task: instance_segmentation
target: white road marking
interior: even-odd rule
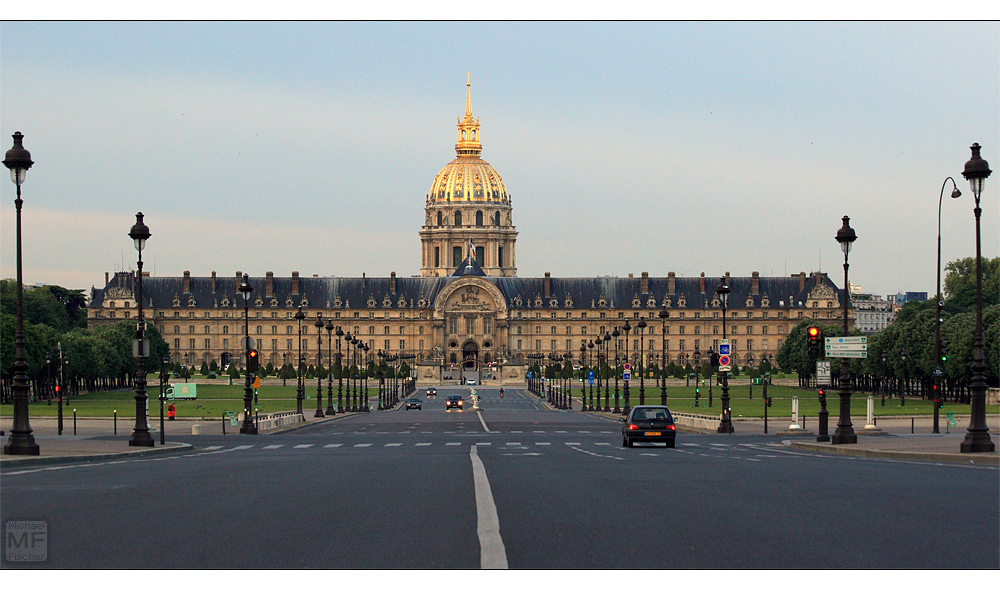
[[[477,415],[483,427],[486,432],[491,432],[489,428],[487,426],[484,420],[481,412],[478,412]]]
[[[509,569],[504,545],[499,532],[499,522],[495,504],[484,466],[477,452],[477,446],[470,446],[470,456],[473,468],[477,513],[477,529],[481,550],[481,569]]]
[[[262,448],[265,450],[275,449],[280,448],[284,446],[283,444],[271,444],[273,445],[268,445]]]
[[[331,443],[333,444],[328,444],[323,447],[325,448],[337,448],[342,446],[342,443]]]
[[[298,444],[300,445],[296,445],[292,448],[297,449],[302,449],[309,448],[313,446],[313,444]]]

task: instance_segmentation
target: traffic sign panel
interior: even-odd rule
[[[842,343],[867,344],[867,336],[856,336],[854,337],[829,337],[825,338],[826,344],[835,343]]]
[[[730,355],[731,351],[730,345],[727,340],[723,340],[720,344],[719,349],[719,355]]]
[[[827,357],[838,358],[867,358],[867,350],[829,350],[825,353]]]

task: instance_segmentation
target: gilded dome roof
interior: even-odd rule
[[[501,177],[492,166],[480,157],[482,148],[479,135],[479,120],[473,118],[471,111],[471,83],[467,82],[467,99],[465,117],[458,120],[458,139],[456,145],[457,157],[440,171],[435,178],[428,196],[428,203],[469,202],[490,202],[509,203],[510,199]]]

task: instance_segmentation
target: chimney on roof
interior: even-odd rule
[[[633,273],[629,273],[628,276],[628,278],[633,278]]]
[[[805,289],[806,276],[804,271],[800,271],[799,275],[799,290],[800,292]]]
[[[675,286],[676,276],[674,271],[670,271],[668,274],[668,296],[675,296]]]
[[[641,273],[641,287],[640,292],[643,294],[649,293],[649,274],[646,270]]]
[[[190,294],[190,271],[183,271],[183,294]]]
[[[759,295],[759,271],[753,271],[752,274],[751,295],[755,296]]]
[[[363,284],[363,288],[366,288],[367,284],[366,275],[367,274],[363,272],[362,274]]]
[[[292,271],[292,286],[291,295],[299,295],[299,271]]]
[[[394,294],[396,293],[396,275],[395,271],[392,271],[390,275],[390,292]]]
[[[547,298],[551,298],[551,276],[550,272],[545,272],[544,274],[543,293],[543,297]]]
[[[105,285],[107,285],[109,281],[109,273],[107,272],[105,272]]]
[[[822,283],[823,273],[819,272],[813,274],[815,274],[815,285],[819,285]]]
[[[705,292],[705,273],[701,271],[700,278],[700,289],[702,294],[706,293]]]
[[[243,273],[243,272],[239,270],[237,271],[236,272],[236,278],[238,279],[242,279]]]
[[[216,280],[217,276],[216,271],[212,271],[211,276],[211,290],[212,294],[216,294]]]
[[[273,271],[266,271],[265,288],[265,297],[269,298],[273,298]]]

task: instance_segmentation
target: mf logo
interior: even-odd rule
[[[3,532],[4,537],[3,558],[6,563],[42,563],[48,561],[49,555],[50,526],[46,519],[6,519],[4,523]]]

